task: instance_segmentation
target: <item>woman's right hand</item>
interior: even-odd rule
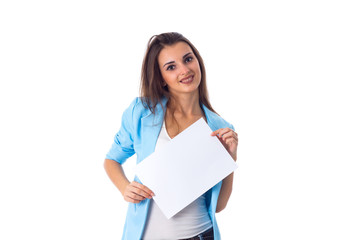
[[[147,198],[151,199],[154,194],[151,190],[144,185],[141,184],[135,181],[129,183],[125,188],[123,195],[125,201],[133,203],[138,203]]]

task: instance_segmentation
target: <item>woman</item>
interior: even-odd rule
[[[106,157],[104,165],[107,174],[129,204],[123,235],[123,239],[220,239],[220,235],[215,218],[215,212],[219,212],[224,209],[229,199],[232,189],[233,173],[226,178],[170,219],[166,219],[153,200],[154,193],[140,182],[137,176],[131,183],[126,177],[121,166],[132,154],[137,153],[137,163],[141,162],[161,145],[169,141],[200,118],[204,118],[213,131],[212,136],[217,136],[232,157],[236,162],[238,138],[232,126],[215,113],[208,99],[206,83],[205,68],[200,54],[190,41],[178,33],[172,32],[153,36],[149,41],[142,68],[141,91],[141,98],[136,98],[123,114],[121,127],[109,152]]]

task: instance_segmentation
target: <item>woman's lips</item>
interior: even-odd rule
[[[190,84],[193,80],[194,75],[193,77],[193,75],[189,77],[180,81],[180,83],[186,84]]]

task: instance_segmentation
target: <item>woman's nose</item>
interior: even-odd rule
[[[180,67],[180,74],[186,76],[190,70],[189,70],[188,66],[187,66],[184,64],[180,64],[179,69]]]

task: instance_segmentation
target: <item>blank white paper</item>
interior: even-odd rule
[[[155,196],[153,198],[166,217],[169,219],[234,171],[238,166],[216,136],[211,136],[212,131],[203,118],[201,118],[175,137],[168,143],[150,155],[136,166],[136,174],[142,183],[154,192]]]

